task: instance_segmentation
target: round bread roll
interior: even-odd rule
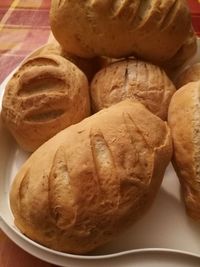
[[[151,205],[161,184],[165,169],[171,158],[172,151],[171,136],[167,124],[152,114],[140,103],[127,100],[100,112],[60,132],[37,150],[24,164],[14,180],[10,194],[10,202],[16,225],[24,234],[33,240],[50,248],[65,252],[79,254],[86,253],[109,241],[143,215]]]
[[[169,111],[168,119],[172,134],[174,147],[173,163],[181,184],[183,196],[187,212],[193,219],[200,221],[200,183],[199,185],[200,177],[200,140],[199,136],[200,130],[200,118],[199,114],[200,106],[200,82],[193,82],[184,86],[179,90],[175,93],[170,104]]]
[[[36,57],[28,60],[20,67],[8,83],[4,94],[1,115],[5,124],[19,145],[25,150],[31,152],[38,148],[42,144],[61,130],[80,121],[90,115],[90,108],[88,82],[86,77],[74,64],[59,56],[50,55],[48,56]]]
[[[173,57],[187,38],[191,25],[190,16],[188,8],[185,0],[174,0],[150,1],[132,0],[128,1],[110,0],[105,1],[99,0],[86,1],[74,0],[69,1],[65,0],[56,0],[52,2],[50,14],[50,19],[52,31],[55,37],[65,50],[80,57],[106,56],[115,58],[126,57],[132,55],[137,55],[137,56],[155,63],[161,63],[166,61]]]
[[[81,58],[66,52],[62,48],[56,40],[51,41],[53,42],[47,44],[33,52],[29,57],[28,59],[31,58],[38,56],[45,56],[51,54],[58,55],[63,57],[75,64],[78,68],[84,72],[87,77],[89,81],[91,81],[96,72],[101,68],[102,62],[101,64],[101,59],[97,57],[89,59],[83,58]]]
[[[163,70],[157,66],[151,64],[146,62],[135,60],[122,60],[109,65],[105,68],[99,71],[95,76],[93,80],[91,86],[91,90],[92,106],[94,113],[104,108],[119,102],[127,98],[139,101],[147,107],[150,111],[164,120],[167,118],[168,107],[170,102],[171,98],[175,91],[175,87],[169,79]]]
[[[181,73],[177,78],[175,82],[175,84],[177,88],[178,89],[187,84],[191,82],[193,82],[200,81],[200,63],[193,64],[195,65],[190,66]]]

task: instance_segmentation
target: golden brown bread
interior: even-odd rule
[[[200,63],[197,63],[188,67],[181,73],[180,73],[175,82],[175,84],[177,88],[178,89],[187,84],[188,83],[198,81],[200,80]]]
[[[90,92],[91,92],[92,106],[94,113],[104,108],[117,103],[125,99],[131,99],[140,101],[143,104],[153,113],[163,119],[167,119],[168,108],[171,98],[175,91],[175,87],[169,79],[163,70],[157,66],[153,65],[149,63],[132,59],[115,62],[109,65],[105,68],[99,71],[95,76],[92,82]]]
[[[192,27],[187,38],[183,44],[174,56],[168,61],[164,63],[163,67],[169,76],[170,77],[174,77],[174,76],[179,68],[183,66],[183,65],[188,63],[186,62],[191,59],[195,54],[197,51],[197,37],[193,29]]]
[[[160,67],[164,69],[168,76],[169,77],[173,80],[179,70],[185,65],[186,65],[189,60],[194,56],[197,51],[197,37],[192,27],[187,38],[179,49],[174,56],[167,61],[163,62],[165,63],[160,65]],[[117,59],[105,57],[101,57],[99,61],[100,61],[101,65],[101,68],[105,67],[110,64],[119,61],[119,60],[134,59],[134,57],[128,57]]]
[[[177,74],[184,65],[186,65],[189,60],[194,56],[197,51],[197,37],[193,29],[192,27],[187,38],[183,44],[179,49],[174,56],[167,61],[164,62],[164,64],[160,64],[160,67],[164,69],[168,76],[173,82]],[[103,57],[99,58],[100,66],[101,66],[99,69],[106,67],[111,64],[118,61],[129,59],[137,59],[132,56],[133,57],[128,57],[117,59],[107,57]]]
[[[167,124],[149,112],[141,103],[125,101],[102,111],[62,131],[39,148],[25,163],[15,178],[10,195],[10,203],[15,219],[15,223],[20,230],[31,239],[53,249],[78,254],[86,253],[110,240],[141,216],[151,205],[160,186],[166,168],[171,158],[172,148],[170,131]]]
[[[43,143],[60,131],[65,128],[80,121],[90,115],[90,108],[88,84],[86,76],[73,64],[60,56],[50,55],[49,56],[35,57],[26,61],[16,72],[7,85],[4,94],[1,115],[5,124],[21,147],[25,150],[30,152],[35,150]]]
[[[105,56],[117,58],[135,55],[146,60],[156,63],[162,63],[173,57],[187,38],[191,25],[189,11],[185,0],[149,0],[145,1],[137,0],[108,0],[104,1],[96,0],[85,1],[75,0],[70,1],[64,0],[56,0],[52,2],[50,14],[50,19],[52,31],[55,37],[65,50],[73,54],[83,57]]]
[[[200,177],[200,126],[200,82],[194,82],[186,85],[176,92],[172,98],[169,109],[169,114],[168,119],[172,134],[174,148],[173,163],[181,184],[183,196],[187,212],[193,219],[200,221],[200,183],[199,185]]]
[[[28,59],[31,58],[38,56],[45,56],[51,54],[57,55],[61,56],[75,64],[78,68],[84,72],[90,82],[96,72],[101,68],[102,62],[101,64],[101,59],[97,57],[89,59],[79,57],[66,52],[63,49],[57,41],[54,38],[52,42],[47,44],[33,52],[28,58]]]

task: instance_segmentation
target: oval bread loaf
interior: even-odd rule
[[[113,63],[98,72],[93,79],[90,90],[91,92],[92,106],[94,113],[106,107],[108,107],[121,101],[127,99],[138,100],[143,104],[153,113],[163,119],[167,119],[168,107],[172,96],[176,90],[174,85],[169,79],[163,70],[157,66],[153,65],[149,63],[132,59],[124,60]]]
[[[8,83],[4,94],[1,115],[5,124],[21,147],[25,150],[31,152],[38,148],[42,144],[61,130],[80,121],[90,115],[90,106],[88,84],[87,78],[74,64],[59,56],[51,55],[47,56],[37,57],[27,60],[17,71]]]
[[[149,0],[145,1],[137,0],[127,0],[123,1],[119,0],[91,0],[87,1],[73,0],[69,1],[65,0],[53,0],[50,13],[50,19],[52,31],[55,37],[65,50],[78,56],[84,57],[105,56],[117,58],[135,55],[146,60],[156,63],[162,63],[173,57],[187,38],[191,26],[191,22],[188,8],[185,0]]]
[[[171,136],[167,124],[149,112],[141,103],[126,101],[104,110],[62,131],[39,148],[25,163],[17,175],[13,183],[10,195],[10,202],[17,227],[28,237],[39,243],[56,250],[78,254],[86,253],[109,241],[141,216],[151,205],[160,186],[166,168],[171,158],[172,151]]]
[[[172,133],[174,148],[173,163],[181,184],[183,196],[187,212],[193,219],[200,221],[200,151],[200,118],[199,114],[200,108],[200,82],[193,82],[184,86],[175,93],[170,104],[168,120]]]

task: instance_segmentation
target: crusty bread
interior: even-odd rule
[[[65,50],[71,53],[82,57],[105,56],[117,58],[133,55],[155,63],[162,63],[173,57],[186,39],[191,26],[189,11],[185,0],[156,0],[152,1],[130,0],[123,1],[119,0],[114,0],[101,1],[97,0],[87,1],[73,0],[69,1],[65,0],[54,0],[51,7],[50,16],[51,28],[55,37]]]
[[[174,56],[168,61],[164,63],[163,67],[169,76],[170,77],[174,77],[175,73],[176,74],[180,67],[183,67],[187,62],[189,60],[194,56],[197,51],[197,37],[192,27],[187,38],[183,44]]]
[[[42,46],[35,50],[29,55],[27,59],[33,58],[39,56],[43,56],[51,54],[56,55],[58,55],[64,57],[65,53],[61,46],[59,44],[54,38],[52,41]]]
[[[109,241],[137,219],[150,207],[160,186],[166,167],[170,161],[172,152],[171,135],[167,124],[152,114],[141,103],[125,101],[101,111],[77,124],[70,127],[59,133],[39,148],[24,164],[14,180],[10,195],[10,202],[17,227],[28,237],[46,246],[56,250],[78,254],[86,253]]]
[[[17,71],[8,83],[5,90],[2,106],[2,117],[5,124],[21,147],[25,150],[30,152],[35,150],[42,144],[61,130],[80,121],[90,115],[90,108],[88,84],[86,76],[71,62],[59,56],[49,55],[50,56],[35,57],[26,61]]]
[[[200,151],[200,105],[200,82],[193,82],[184,86],[179,90],[175,93],[170,104],[168,120],[172,133],[174,147],[174,151],[173,162],[176,171],[181,183],[183,196],[185,203],[186,209],[189,215],[194,219],[200,221]]]
[[[175,82],[176,88],[178,89],[187,84],[188,83],[193,82],[200,81],[200,63],[197,63],[188,67],[182,72],[179,75],[176,79]]]
[[[149,63],[133,59],[129,59],[116,62],[99,71],[95,76],[92,82],[90,91],[91,91],[92,106],[94,113],[104,108],[117,103],[125,99],[131,99],[140,101],[143,104],[153,113],[163,119],[167,119],[168,108],[171,98],[175,91],[175,87],[169,79],[163,70],[157,66],[153,65]]]
[[[45,45],[33,52],[28,58],[28,60],[31,58],[38,56],[45,56],[50,54],[57,55],[61,56],[75,64],[78,68],[84,72],[90,82],[96,72],[100,69],[102,64],[102,60],[98,57],[93,58],[89,59],[79,57],[66,52],[54,38],[52,41],[52,42]]]
[[[187,38],[179,49],[173,57],[161,64],[160,63],[160,67],[164,69],[168,76],[173,82],[177,74],[187,63],[194,56],[197,51],[197,37],[192,27]],[[101,57],[99,60],[101,66],[100,69],[109,65],[115,62],[128,59],[134,59],[134,57],[128,57],[117,59],[106,57]]]

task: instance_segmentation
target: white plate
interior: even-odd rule
[[[126,232],[108,244],[97,250],[88,256],[78,256],[54,251],[44,247],[23,236],[14,225],[13,218],[9,204],[9,192],[11,183],[17,171],[29,155],[19,149],[15,142],[9,134],[3,127],[0,120],[0,227],[15,243],[28,252],[33,255],[48,262],[62,266],[80,267],[100,266],[104,267],[109,266],[120,266],[127,267],[131,266],[138,267],[155,267],[159,266],[166,267],[172,266],[181,267],[188,266],[193,267],[200,266],[200,225],[192,221],[186,216],[183,204],[180,197],[180,189],[178,179],[171,165],[167,168],[162,186],[156,199],[152,207],[146,215],[135,224]],[[10,74],[0,87],[0,110],[1,108],[2,96],[6,85],[11,76]],[[191,61],[194,62],[199,61],[199,52]]]

